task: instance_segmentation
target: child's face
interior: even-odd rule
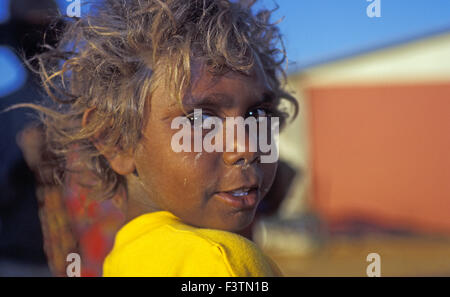
[[[171,145],[172,136],[180,130],[171,129],[171,123],[174,118],[185,115],[175,100],[169,100],[167,90],[161,87],[156,89],[151,99],[149,115],[143,133],[144,137],[138,146],[134,159],[139,176],[151,200],[162,210],[168,210],[185,222],[194,226],[232,231],[238,231],[249,225],[253,219],[257,206],[271,186],[277,169],[277,163],[259,163],[259,152],[249,152],[247,145],[246,152],[174,152]],[[213,115],[222,118],[240,116],[246,118],[251,112],[260,114],[266,110],[275,108],[268,98],[272,98],[270,86],[260,64],[254,67],[252,74],[248,76],[234,72],[229,72],[222,76],[215,77],[200,63],[194,63],[192,74],[192,87],[188,95],[182,101],[187,113],[191,113],[195,109],[202,109],[203,114]],[[246,196],[234,198],[230,201],[230,193],[224,193],[242,188],[253,188]],[[243,165],[245,159],[251,164],[246,169]],[[200,102],[205,98],[209,98],[208,102]],[[241,203],[235,202],[242,198]]]

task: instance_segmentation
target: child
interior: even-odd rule
[[[92,16],[77,20],[67,28],[58,47],[37,57],[45,91],[58,104],[54,107],[27,105],[41,111],[51,149],[62,158],[60,172],[85,170],[85,184],[95,189],[96,199],[109,198],[123,190],[127,191],[126,223],[117,233],[113,249],[104,261],[103,276],[280,276],[277,266],[250,241],[236,234],[252,222],[258,204],[271,187],[278,163],[261,163],[262,151],[249,149],[250,141],[245,141],[243,150],[238,148],[242,143],[233,139],[233,151],[174,151],[172,143],[174,134],[173,121],[183,116],[195,125],[213,117],[221,119],[236,118],[278,118],[282,125],[288,114],[281,110],[282,98],[292,103],[297,111],[295,99],[281,89],[278,75],[283,72],[284,51],[277,48],[281,40],[277,27],[269,23],[270,11],[262,11],[255,16],[246,1],[211,0],[104,0]],[[63,157],[74,151],[80,156],[79,165],[68,163]],[[201,110],[200,116],[193,110]]]

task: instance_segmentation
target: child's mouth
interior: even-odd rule
[[[255,187],[246,187],[244,188],[240,188],[235,190],[224,192],[219,192],[215,194],[217,197],[227,204],[235,208],[240,209],[253,209],[257,205],[259,196],[258,189]]]
[[[235,197],[240,197],[248,195],[248,194],[251,189],[249,188],[244,188],[240,189],[228,192],[229,193]]]

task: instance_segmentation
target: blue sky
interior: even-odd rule
[[[450,30],[450,0],[379,0],[381,4],[381,18],[369,18],[366,13],[366,8],[371,3],[366,0],[278,0],[279,9],[274,15],[274,20],[284,17],[280,27],[285,39],[289,60],[296,63],[291,65],[289,70],[293,71],[312,65],[344,56],[422,36],[439,31]],[[7,5],[10,0],[0,0],[0,23],[7,21],[8,16]],[[2,69],[9,69],[18,61],[13,61],[11,65],[5,65],[7,58],[0,59],[0,77],[7,76]],[[275,5],[272,0],[260,0],[262,5],[272,9]],[[56,0],[64,12],[68,4],[67,0]],[[15,86],[19,86],[24,82],[20,78],[21,71],[16,71],[16,78],[18,82]],[[4,93],[8,93],[13,89],[8,89]]]
[[[372,3],[365,0],[278,0],[279,9],[274,18],[285,17],[280,26],[282,32],[285,36],[288,56],[297,63],[297,67],[303,67],[350,54],[367,50],[421,36],[445,29],[450,31],[450,0],[380,0],[381,6],[381,18],[369,18],[366,13],[366,7]],[[274,7],[273,1],[265,0],[262,3],[268,7]]]

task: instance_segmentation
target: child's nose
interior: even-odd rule
[[[253,152],[223,152],[223,157],[225,164],[232,166],[235,165],[240,166],[244,166],[249,165],[258,160],[259,160],[259,155],[257,152],[251,153]]]
[[[223,157],[225,164],[230,165],[237,165],[241,166],[248,165],[260,159],[260,154],[257,143],[257,138],[253,135],[249,135],[247,130],[244,137],[239,137],[235,133],[234,139],[230,145],[229,141],[230,137],[225,140],[226,144],[225,149],[223,153]]]

